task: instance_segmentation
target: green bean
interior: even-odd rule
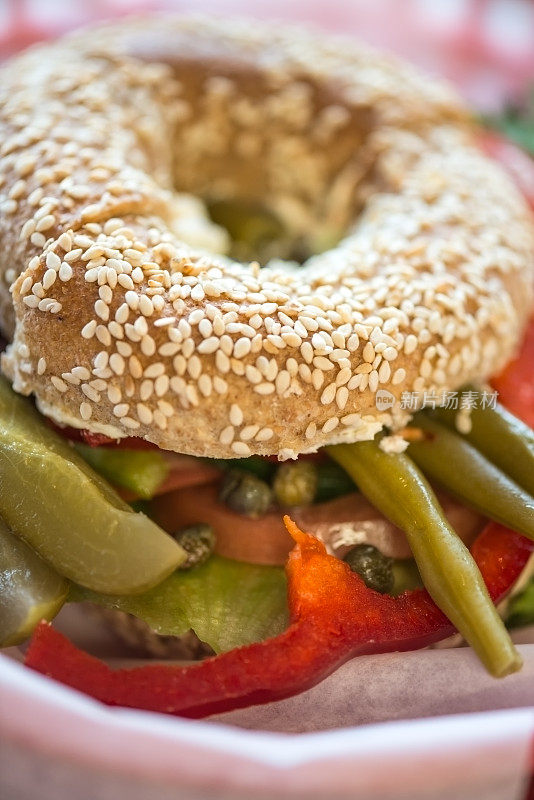
[[[273,484],[273,489],[277,502],[282,506],[293,507],[311,504],[315,497],[317,486],[317,471],[315,465],[308,461],[302,460],[281,464],[276,473]]]
[[[405,532],[426,589],[440,608],[475,650],[492,675],[501,677],[520,668],[522,662],[489,596],[480,572],[469,551],[448,523],[429,484],[410,458],[405,454],[389,454],[381,451],[378,440],[348,445],[336,445],[327,448],[330,455],[347,470],[362,492],[390,521]]]
[[[483,408],[476,406],[470,409],[471,430],[461,435],[513,480],[534,496],[534,431],[497,402],[494,408],[489,407]],[[439,421],[456,430],[455,424],[457,411],[444,408],[436,409],[435,415]],[[476,388],[468,385],[464,390],[475,392]]]
[[[407,452],[423,472],[464,502],[486,516],[507,526],[529,538],[534,539],[534,498],[489,461],[461,436],[422,413],[417,413],[411,423],[428,434],[428,438],[410,443]]]

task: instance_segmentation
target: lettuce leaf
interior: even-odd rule
[[[277,635],[288,625],[287,588],[284,570],[280,567],[255,565],[224,558],[214,555],[204,564],[188,571],[176,571],[159,585],[140,595],[117,596],[101,594],[76,585],[71,586],[69,602],[88,601],[132,614],[145,622],[158,634],[180,636],[192,628],[202,641],[209,644],[217,653]]]

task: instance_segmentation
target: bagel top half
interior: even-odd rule
[[[449,88],[422,77],[406,65],[351,42],[263,24],[185,17],[148,17],[87,30],[50,45],[33,48],[6,65],[0,72],[0,324],[11,342],[1,364],[17,392],[35,395],[39,409],[55,421],[116,437],[137,436],[178,452],[217,457],[277,454],[283,459],[332,443],[370,438],[385,424],[394,429],[406,420],[400,399],[406,391],[424,399],[496,373],[513,355],[531,307],[534,254],[533,224],[524,200],[499,167],[480,154],[469,114]],[[311,255],[333,239],[340,243],[299,265],[274,260],[264,267],[236,262],[223,254],[228,238],[207,216],[202,203],[235,200],[262,205],[281,220],[292,241]],[[394,402],[385,411],[377,396]]]

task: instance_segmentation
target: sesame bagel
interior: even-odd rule
[[[477,129],[459,100],[446,86],[418,75],[411,67],[351,42],[263,24],[185,17],[152,17],[101,26],[28,51],[2,68],[0,79],[0,312],[2,329],[11,342],[1,364],[17,392],[35,395],[39,409],[57,422],[116,437],[137,436],[178,452],[219,458],[273,453],[284,459],[333,443],[372,438],[384,425],[394,429],[406,421],[401,394],[414,391],[419,400],[495,374],[513,355],[531,308],[534,255],[534,227],[525,202],[505,174],[476,148]],[[274,259],[263,267],[229,258],[227,233],[210,221],[203,203],[237,200],[260,205],[280,220],[290,240],[309,256],[303,265]]]

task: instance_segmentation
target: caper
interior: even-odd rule
[[[369,588],[381,593],[391,593],[394,584],[393,565],[393,559],[385,556],[378,549],[372,545],[366,544],[359,544],[354,547],[345,555],[343,560],[348,564],[352,571],[358,574]]]
[[[215,533],[210,525],[203,523],[193,525],[185,527],[172,534],[175,539],[185,551],[187,555],[186,560],[180,565],[179,569],[187,570],[200,565],[206,561],[213,552],[215,545]]]
[[[264,481],[251,474],[237,470],[232,470],[224,476],[219,495],[219,499],[223,501],[229,508],[241,514],[254,518],[261,516],[266,513],[272,501],[272,491],[269,485]]]
[[[282,506],[299,506],[311,504],[314,500],[317,488],[317,468],[308,461],[295,462],[282,464],[278,469],[273,482],[273,489],[277,502]]]

